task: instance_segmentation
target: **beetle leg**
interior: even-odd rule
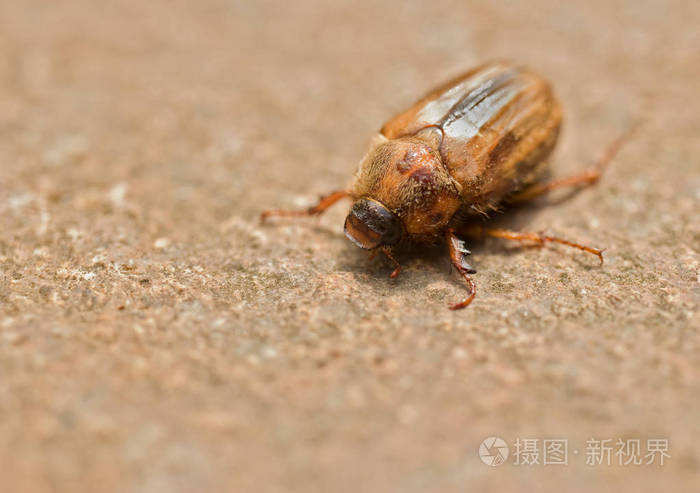
[[[474,298],[476,293],[476,285],[468,274],[472,274],[477,271],[466,261],[466,257],[472,253],[466,247],[465,242],[456,235],[453,229],[449,228],[446,232],[445,235],[449,250],[450,258],[452,263],[455,268],[465,280],[469,288],[468,296],[464,300],[449,307],[452,310],[462,309],[470,304]]]
[[[555,189],[571,187],[582,188],[593,185],[598,181],[609,164],[619,152],[625,143],[629,141],[637,131],[640,125],[636,123],[609,144],[602,156],[593,167],[570,176],[563,178],[556,179],[546,182],[533,185],[521,192],[517,193],[507,200],[509,204],[519,204],[530,200]]]
[[[522,192],[516,194],[508,199],[508,204],[521,204],[529,201],[552,190],[569,187],[582,188],[595,184],[599,179],[602,174],[602,170],[597,168],[590,168],[574,175],[534,185]]]
[[[318,215],[322,214],[327,209],[335,203],[349,195],[348,191],[342,190],[338,190],[324,196],[322,196],[317,204],[305,210],[267,210],[262,212],[260,218],[261,223],[265,222],[267,218],[275,216],[282,217],[298,217]]]
[[[602,266],[603,263],[603,250],[572,242],[568,240],[552,236],[548,236],[538,233],[518,232],[509,230],[492,228],[486,228],[476,225],[465,229],[463,233],[473,236],[483,237],[485,236],[518,241],[529,241],[541,246],[547,243],[556,243],[579,249],[597,256]]]
[[[395,267],[390,276],[392,279],[396,277],[400,274],[401,270],[401,266],[392,253],[391,248],[387,247],[382,247],[382,251],[387,257],[394,265]]]

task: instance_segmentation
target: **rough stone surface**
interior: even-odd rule
[[[699,200],[700,196],[700,9],[695,1],[359,2],[187,1],[3,0],[0,9],[0,490],[16,492],[133,491],[162,492],[237,491],[690,491],[700,484]],[[433,85],[494,56],[524,62],[551,80],[566,109],[565,131],[554,159],[557,174],[587,167],[611,139],[641,117],[646,125],[617,158],[599,186],[562,201],[555,197],[498,220],[505,227],[548,232],[607,248],[603,268],[592,257],[562,248],[524,249],[495,240],[472,245],[479,294],[470,309],[454,313],[445,308],[465,293],[440,247],[404,252],[404,274],[390,281],[390,265],[380,257],[371,261],[342,236],[343,205],[318,220],[282,221],[260,228],[256,218],[264,207],[306,207],[320,194],[345,185],[379,125]],[[568,438],[570,465],[484,466],[476,453],[481,439],[494,434],[508,440]],[[586,466],[587,439],[668,438],[670,456],[665,465]]]

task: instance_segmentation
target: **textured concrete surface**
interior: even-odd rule
[[[13,492],[136,491],[159,492],[230,491],[691,491],[700,485],[699,199],[700,195],[700,9],[696,2],[658,1],[360,2],[172,1],[1,0],[0,15],[0,490]],[[566,127],[554,160],[559,175],[591,164],[611,138],[642,116],[646,126],[618,157],[600,185],[562,202],[555,197],[497,221],[507,227],[548,232],[607,248],[602,269],[594,258],[561,248],[524,249],[494,240],[473,245],[479,295],[469,309],[454,313],[445,308],[465,292],[440,248],[404,252],[404,274],[392,281],[385,259],[369,260],[341,235],[346,204],[317,220],[281,221],[259,228],[256,217],[264,207],[305,207],[323,193],[346,184],[378,126],[431,86],[493,56],[525,62],[551,80],[566,109]],[[569,466],[507,464],[495,469],[481,463],[477,446],[486,435],[503,436],[511,445],[519,438],[564,438],[569,442]],[[664,465],[586,466],[587,439],[668,438],[670,457]]]

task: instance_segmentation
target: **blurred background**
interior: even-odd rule
[[[0,491],[116,491],[492,491],[510,488],[544,491],[692,491],[700,482],[700,347],[698,305],[700,163],[700,6],[686,1],[434,1],[428,2],[171,0],[167,1],[0,0]],[[440,249],[406,257],[404,274],[391,282],[383,259],[370,260],[342,237],[343,205],[318,220],[257,225],[262,208],[305,207],[321,194],[345,186],[379,126],[437,84],[493,57],[524,63],[551,81],[565,108],[564,131],[553,162],[556,175],[587,167],[613,138],[641,118],[645,127],[617,158],[599,186],[553,207],[529,208],[508,219],[508,226],[551,233],[607,248],[605,266],[563,249],[516,249],[494,240],[473,246],[479,296],[470,308],[456,314],[444,308],[464,292]],[[648,465],[586,464],[587,440],[598,439],[649,440],[668,439],[668,461]],[[517,465],[513,456],[517,439],[567,439],[569,465]],[[488,436],[502,437],[512,452],[504,465],[490,468],[479,459],[479,443]]]

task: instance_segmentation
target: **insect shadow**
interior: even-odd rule
[[[373,278],[379,279],[386,278],[386,283],[406,282],[406,278],[414,272],[432,272],[427,276],[415,276],[421,279],[411,279],[411,284],[424,287],[434,281],[442,279],[443,272],[452,272],[451,265],[445,254],[445,245],[438,242],[436,244],[414,243],[400,243],[394,252],[405,272],[396,279],[389,279],[389,274],[392,270],[392,263],[380,253],[370,253],[354,248],[348,243],[346,254],[339,263],[339,269],[366,277],[368,273]],[[507,257],[532,254],[534,250],[546,249],[548,254],[570,259],[584,270],[596,270],[600,265],[583,256],[572,255],[555,247],[524,242],[516,244],[494,238],[468,238],[467,245],[476,259],[491,256]],[[576,190],[554,197],[544,197],[491,216],[482,222],[490,227],[518,231],[531,229],[531,225],[541,209],[567,202],[577,196],[580,190]],[[313,229],[331,237],[336,237],[337,232],[316,224]],[[459,277],[455,274],[452,279],[455,284],[459,283]],[[478,272],[478,260],[473,260],[474,266]]]

